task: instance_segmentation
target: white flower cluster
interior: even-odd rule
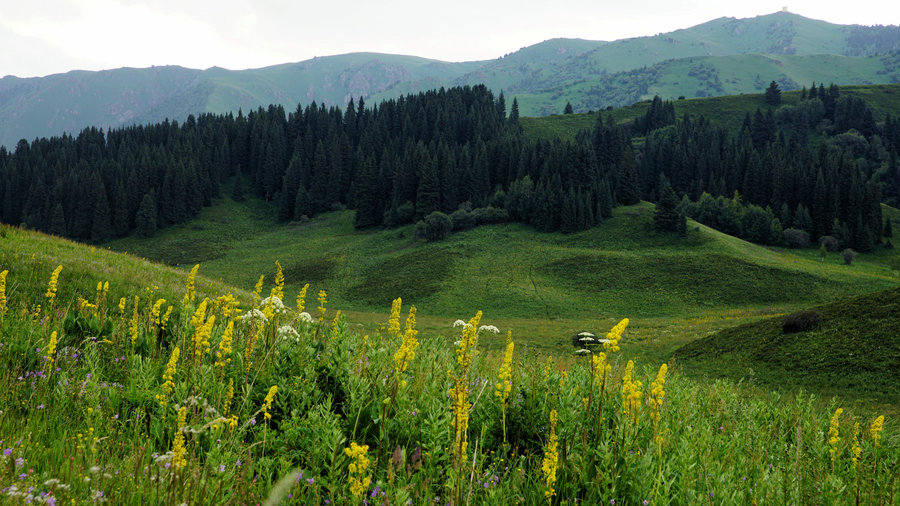
[[[277,334],[279,338],[295,342],[295,343],[299,342],[300,338],[299,334],[294,328],[289,325],[285,325],[278,328]]]
[[[487,331],[495,334],[499,334],[501,332],[500,331],[496,326],[492,325],[483,325],[479,327],[478,332]]]
[[[306,323],[313,323],[313,319],[311,315],[307,312],[303,311],[305,312],[301,312],[298,316],[300,321]]]
[[[275,314],[283,314],[288,312],[288,309],[284,306],[283,301],[279,298],[275,296],[267,297],[260,302],[260,307],[271,307],[271,308]]]
[[[239,320],[246,322],[251,322],[255,320],[261,321],[263,323],[267,323],[268,321],[264,314],[258,309],[254,308],[243,315],[239,317]]]
[[[468,323],[462,320],[459,319],[454,322],[452,326],[455,328],[458,327],[463,327],[465,328],[470,326]]]

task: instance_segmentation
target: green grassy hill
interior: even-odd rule
[[[843,266],[836,254],[823,263],[814,256],[758,247],[694,223],[685,238],[654,234],[650,225],[653,207],[650,203],[615,209],[615,216],[594,229],[574,234],[542,234],[520,224],[485,226],[455,234],[441,242],[427,243],[415,238],[412,225],[392,230],[356,231],[351,211],[324,214],[307,223],[272,225],[271,208],[256,200],[241,204],[226,199],[207,209],[191,224],[166,229],[152,239],[129,238],[109,243],[111,248],[186,268],[201,262],[203,272],[215,272],[225,282],[249,290],[263,273],[270,277],[277,259],[285,269],[286,290],[295,292],[307,282],[313,290],[325,289],[335,307],[363,314],[381,313],[396,296],[416,305],[430,331],[447,332],[449,322],[478,310],[517,329],[521,338],[546,349],[566,350],[572,332],[606,326],[626,316],[633,319],[639,352],[664,357],[687,340],[759,315],[791,311],[841,296],[897,286],[899,282],[882,257],[870,263],[864,254],[852,267]]]
[[[526,134],[534,138],[552,138],[573,139],[578,131],[592,129],[596,122],[598,114],[610,115],[619,123],[630,121],[645,114],[650,105],[651,100],[643,100],[630,106],[615,108],[609,111],[547,116],[543,117],[525,117],[519,118]],[[749,93],[724,96],[674,100],[676,116],[681,117],[686,114],[705,117],[715,124],[732,131],[738,130],[747,113],[753,114],[757,108],[766,109],[764,93]],[[900,84],[873,84],[869,85],[841,86],[840,93],[849,96],[857,96],[866,100],[873,111],[876,121],[883,121],[887,113],[895,114],[900,108]],[[801,91],[782,92],[782,105],[793,105],[800,101]]]
[[[844,298],[813,308],[818,320],[809,330],[788,333],[783,330],[784,317],[774,317],[728,329],[690,343],[676,351],[677,360],[688,370],[713,376],[758,382],[769,388],[802,388],[827,395],[846,395],[849,391],[860,398],[900,406],[900,375],[896,374],[900,360],[900,289],[891,289],[853,298]]]

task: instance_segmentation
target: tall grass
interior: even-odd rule
[[[277,285],[267,294],[261,284],[248,304],[226,295],[193,295],[193,281],[187,281],[185,295],[162,303],[152,287],[115,302],[102,285],[91,295],[67,291],[64,263],[56,297],[48,301],[49,276],[38,270],[7,274],[16,289],[7,291],[0,343],[0,496],[11,502],[91,502],[172,504],[286,502],[294,504],[360,504],[363,500],[391,504],[558,504],[829,503],[891,504],[898,492],[897,465],[900,449],[894,422],[888,419],[883,433],[871,431],[873,418],[848,411],[833,420],[836,405],[824,411],[810,395],[746,398],[730,382],[696,383],[681,376],[676,367],[657,372],[661,364],[623,364],[617,346],[628,347],[627,321],[612,330],[610,348],[559,360],[516,348],[511,360],[480,352],[479,339],[500,329],[480,325],[479,315],[460,326],[459,343],[433,338],[416,339],[414,309],[401,332],[399,299],[379,331],[366,335],[348,331],[348,322],[339,315],[326,318],[327,296],[320,292],[316,317],[283,306]],[[164,326],[159,315],[174,307]]]

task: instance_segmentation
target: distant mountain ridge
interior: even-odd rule
[[[364,97],[368,103],[434,88],[482,83],[509,96],[517,95],[522,115],[544,115],[558,113],[570,101],[577,111],[623,105],[658,94],[666,98],[757,92],[774,79],[786,90],[809,84],[812,80],[843,84],[900,83],[900,26],[837,25],[785,12],[744,19],[722,18],[670,33],[605,42],[576,39],[550,39],[493,60],[455,63],[411,56],[365,53],[337,55],[255,69],[235,71],[214,67],[202,71],[175,66],[115,69],[96,72],[76,71],[37,78],[0,78],[0,143],[12,149],[18,140],[77,132],[86,126],[113,127],[171,119],[181,121],[190,114],[247,110],[274,103],[289,109],[312,102],[343,106],[351,98]]]

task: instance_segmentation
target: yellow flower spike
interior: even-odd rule
[[[159,323],[160,328],[164,330],[167,326],[167,322],[168,322],[170,317],[173,310],[173,306],[169,305],[166,311],[162,317],[160,318]]]
[[[557,410],[551,410],[550,415],[550,433],[547,444],[544,449],[544,458],[542,462],[542,471],[545,477],[545,482],[546,490],[544,495],[548,500],[548,504],[552,504],[553,498],[556,494],[554,487],[558,468],[558,461],[559,457],[558,450],[558,437],[556,433],[558,418]]]
[[[277,260],[275,263],[277,268],[274,282],[275,284],[270,293],[270,296],[276,297],[280,300],[284,300],[284,279],[282,267],[280,263]]]
[[[177,365],[180,355],[180,349],[176,346],[173,350],[162,377],[164,382],[161,388],[162,390],[162,394],[156,396],[163,408],[166,405],[168,396],[174,388],[174,379],[177,369]]]
[[[204,299],[197,308],[192,316],[190,320],[191,325],[195,330],[202,326],[206,319],[206,314],[208,303],[208,299]]]
[[[304,312],[305,306],[305,302],[307,291],[310,286],[307,282],[299,292],[296,300],[297,306],[297,314]]]
[[[633,381],[632,377],[634,366],[633,360],[629,360],[626,366],[625,372],[623,376],[622,397],[623,414],[627,416],[631,415],[636,422],[642,396],[641,388],[643,384],[639,381]]]
[[[264,275],[261,275],[259,279],[254,288],[254,306],[258,303],[261,297],[261,293],[263,288],[264,279]]]
[[[608,352],[613,352],[621,350],[618,344],[621,339],[623,333],[629,323],[629,318],[624,318],[607,333],[606,338],[609,341],[603,343],[604,349]]]
[[[388,323],[388,335],[396,338],[399,337],[400,331],[400,324],[399,322],[402,303],[402,299],[398,297],[398,298],[392,301],[392,306]]]
[[[339,326],[341,314],[341,310],[337,310],[334,318],[332,324],[332,339],[336,336],[339,329]]]
[[[215,315],[211,315],[208,320],[195,330],[193,342],[194,354],[194,363],[195,367],[199,367],[202,361],[203,354],[208,353],[210,349],[210,342],[209,340],[215,320]]]
[[[7,304],[6,289],[6,280],[9,270],[3,270],[0,274],[0,318],[2,318],[8,310]]]
[[[52,374],[53,370],[53,365],[55,361],[55,356],[57,345],[57,331],[52,331],[47,348],[46,356],[47,360],[47,367],[48,371]]]
[[[367,474],[370,464],[370,459],[366,456],[369,449],[368,445],[359,445],[355,442],[351,442],[349,447],[344,449],[344,453],[352,460],[348,467],[349,475],[349,483],[351,494],[357,497],[361,497],[367,490],[371,482],[371,478]]]
[[[831,461],[833,466],[836,458],[837,446],[841,438],[839,436],[839,418],[843,412],[843,408],[838,408],[835,412],[830,421],[829,432],[829,439],[828,443],[830,447],[829,452]]]
[[[220,372],[220,377],[224,377],[224,370],[226,365],[231,362],[232,344],[233,337],[234,321],[230,321],[226,327],[219,344],[219,348],[216,354],[216,359],[215,366]]]
[[[52,302],[56,296],[57,292],[58,278],[63,266],[59,265],[52,273],[48,284],[48,288],[45,296],[48,300],[48,301]]]
[[[317,298],[319,305],[317,309],[319,313],[319,318],[318,320],[320,324],[323,321],[325,316],[326,310],[325,304],[327,303],[327,295],[325,290],[320,290]]]
[[[852,439],[851,450],[851,455],[852,467],[855,469],[857,465],[859,457],[861,456],[862,449],[860,445],[858,436],[860,431],[860,425],[857,421],[856,423],[854,423]]]
[[[881,437],[881,433],[883,429],[884,416],[880,414],[873,422],[870,427],[870,434],[873,440],[875,447],[877,448]]]
[[[185,457],[186,453],[185,442],[185,437],[183,432],[183,428],[186,424],[186,419],[187,411],[186,407],[181,407],[178,412],[178,415],[176,429],[176,434],[173,442],[172,453],[172,466],[176,471],[182,469],[186,466],[187,462]]]
[[[271,419],[272,417],[268,410],[270,409],[273,401],[278,389],[277,385],[273,385],[269,390],[264,400],[264,405],[263,403],[262,410],[264,415],[264,419],[267,420]]]
[[[166,300],[161,298],[156,301],[152,307],[149,317],[149,322],[151,326],[158,327],[161,325],[161,309]]]
[[[183,301],[185,305],[193,301],[195,296],[195,279],[200,265],[196,264],[191,270],[188,276],[185,289],[185,293]]]
[[[126,307],[127,301],[126,297],[121,297],[118,306],[120,316],[124,316],[125,309]]]
[[[413,305],[409,310],[409,315],[406,322],[406,329],[403,335],[401,345],[393,357],[395,365],[395,371],[402,387],[407,383],[401,377],[408,367],[409,362],[414,359],[416,350],[419,344],[416,338],[418,331],[415,330],[415,321],[416,309]]]
[[[496,384],[495,395],[500,398],[501,405],[505,406],[511,392],[512,382],[512,364],[514,353],[514,343],[511,339],[511,330],[507,336],[506,346],[503,360],[498,375],[498,383]]]

